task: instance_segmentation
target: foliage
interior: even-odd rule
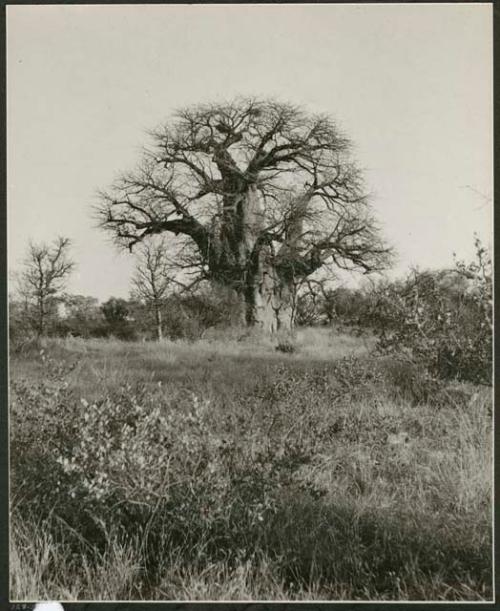
[[[112,297],[102,304],[101,308],[105,318],[107,322],[111,324],[115,324],[124,322],[129,314],[128,304],[126,300],[119,298]]]
[[[111,335],[111,330],[105,320],[96,298],[80,295],[75,295],[64,293],[57,297],[57,302],[48,301],[47,315],[45,321],[45,334],[50,337],[80,337],[84,338],[99,337],[106,337]],[[20,347],[35,334],[31,322],[30,307],[28,303],[11,298],[9,302],[9,332],[10,342],[13,349]],[[59,312],[58,307],[62,308]]]
[[[46,318],[46,335],[54,337],[67,337],[100,338],[113,337],[126,341],[133,341],[139,338],[151,340],[158,338],[157,328],[158,318],[154,307],[140,300],[110,298],[98,308],[96,299],[75,295],[65,295],[60,299],[66,310],[64,316],[54,314]],[[185,293],[179,291],[164,297],[157,303],[163,334],[170,339],[200,339],[208,329],[230,327],[241,322],[241,307],[231,294],[222,288],[218,290],[206,285]],[[9,330],[12,349],[24,344],[33,333],[24,305],[18,301],[11,301],[9,307]]]
[[[202,337],[208,329],[230,327],[241,322],[242,316],[241,305],[234,295],[222,287],[212,287],[205,285],[200,285],[197,290],[184,293],[173,294],[167,298],[163,312],[163,319],[168,337],[172,339],[186,339],[193,340]]]
[[[383,288],[379,297],[378,307],[382,310],[385,323],[380,332],[379,349],[387,353],[403,352],[415,362],[426,368],[431,375],[435,377],[465,380],[486,384],[492,384],[492,300],[491,259],[486,250],[477,238],[476,243],[476,260],[468,264],[457,262],[455,269],[438,272],[426,272],[412,271],[404,281],[390,284]]]
[[[63,294],[61,301],[65,309],[64,316],[58,317],[53,322],[50,334],[61,337],[70,336],[87,338],[105,335],[103,327],[104,327],[103,314],[99,307],[97,298],[81,295]]]
[[[16,300],[11,296],[9,296],[9,341],[11,346],[16,345],[24,341],[34,335],[33,327],[31,322],[30,307],[28,303]]]
[[[130,309],[129,304],[125,299],[112,297],[105,302],[100,306],[108,327],[106,335],[110,335],[123,340],[131,341],[135,340],[137,336],[133,321],[129,320]]]
[[[378,307],[378,294],[374,289],[375,283],[365,284],[358,288],[350,288],[342,285],[335,286],[334,281],[325,280],[310,281],[304,284],[298,296],[297,305],[296,321],[299,326],[320,325],[334,325],[338,328],[357,330],[374,330],[386,322]]]

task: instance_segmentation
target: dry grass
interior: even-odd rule
[[[45,530],[42,524],[37,527],[33,524],[23,524],[16,521],[11,525],[12,533],[10,555],[11,599],[28,601],[43,600],[56,600],[75,601],[83,594],[87,600],[126,600],[132,597],[137,586],[137,576],[140,572],[140,564],[132,546],[125,547],[116,542],[109,546],[105,553],[87,555],[83,554],[75,555],[49,531]]]
[[[489,600],[492,595],[491,556],[491,392],[469,385],[437,398],[411,400],[384,362],[369,356],[370,340],[310,329],[298,332],[296,353],[277,353],[274,343],[213,337],[191,343],[129,344],[116,341],[59,340],[47,342],[44,350],[57,361],[76,365],[63,376],[68,388],[59,396],[55,412],[62,431],[75,425],[85,432],[83,397],[89,404],[106,396],[113,410],[139,384],[143,389],[141,410],[146,422],[152,409],[171,416],[177,424],[171,454],[180,438],[190,434],[194,454],[206,452],[207,465],[175,455],[167,460],[183,459],[190,488],[206,491],[190,498],[187,488],[178,499],[189,499],[187,512],[180,507],[146,513],[125,493],[115,501],[136,511],[125,536],[118,529],[119,518],[103,502],[89,505],[104,525],[105,541],[94,540],[93,529],[77,534],[57,504],[35,520],[30,512],[42,495],[22,486],[25,477],[50,477],[49,467],[36,471],[41,456],[52,457],[44,445],[13,457],[15,477],[11,547],[11,595],[12,599],[113,600]],[[36,405],[43,420],[53,413],[55,399],[42,393],[47,366],[41,362],[38,348],[11,358],[12,381],[31,380],[16,393],[12,435],[19,443],[34,430],[47,445],[52,435],[31,424],[25,410]],[[232,448],[234,463],[229,480],[215,446],[221,438]],[[129,466],[127,490],[136,491],[145,486],[144,473]],[[166,449],[146,444],[151,464],[162,463]],[[205,409],[199,421],[189,421],[193,403]],[[202,485],[206,482],[222,485],[217,495]],[[358,359],[338,361],[354,355]]]

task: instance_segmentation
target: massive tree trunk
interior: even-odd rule
[[[258,247],[258,251],[254,256],[254,261],[249,265],[246,278],[246,286],[245,299],[247,315],[246,319],[247,325],[258,326],[268,333],[274,333],[280,331],[291,331],[293,324],[295,288],[293,282],[280,272],[276,264],[276,257],[272,244],[267,244]]]
[[[261,194],[255,185],[245,186],[238,196],[226,199],[220,225],[214,228],[214,235],[211,246],[210,271],[216,283],[232,288],[240,301],[245,323],[249,326],[259,327],[264,331],[271,334],[281,330],[290,331],[293,325],[294,282],[276,267],[275,247],[270,237],[265,231],[264,204]]]

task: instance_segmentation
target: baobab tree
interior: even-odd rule
[[[62,291],[70,274],[76,265],[69,257],[70,239],[60,236],[52,245],[44,243],[40,244],[30,243],[27,256],[24,263],[24,268],[19,277],[19,292],[30,306],[33,313],[32,318],[34,327],[38,336],[44,335],[46,331],[46,324],[51,302],[58,292]]]
[[[241,318],[249,325],[257,324],[269,331],[292,327],[297,285],[318,270],[329,266],[369,273],[387,267],[390,251],[382,241],[364,189],[361,174],[350,156],[350,142],[327,115],[312,115],[293,105],[274,101],[244,98],[228,103],[199,105],[178,111],[171,122],[151,132],[152,143],[135,171],[122,175],[108,191],[101,192],[98,210],[102,227],[110,231],[119,245],[130,248],[152,235],[165,233],[171,236],[168,246],[180,248],[182,269],[192,268],[201,277],[230,290],[239,301]]]
[[[170,273],[172,266],[167,256],[167,246],[164,238],[155,242],[151,241],[143,242],[137,254],[137,262],[134,276],[132,280],[133,284],[133,296],[145,302],[146,305],[151,308],[154,314],[157,340],[161,340],[163,335],[162,328],[162,309],[168,290],[172,284]]]

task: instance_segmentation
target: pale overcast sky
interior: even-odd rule
[[[364,167],[374,206],[386,236],[400,254],[395,272],[402,273],[411,265],[434,267],[451,264],[453,251],[464,257],[471,256],[474,230],[490,243],[492,206],[492,8],[489,4],[454,4],[442,5],[204,5],[7,6],[8,201],[9,269],[19,266],[29,240],[50,240],[59,234],[72,238],[78,267],[68,291],[97,297],[128,296],[132,257],[118,252],[95,226],[91,211],[97,189],[107,187],[121,170],[131,169],[140,158],[141,147],[149,142],[144,131],[167,119],[173,110],[186,105],[243,95],[271,96],[331,114],[354,141],[358,162]]]

